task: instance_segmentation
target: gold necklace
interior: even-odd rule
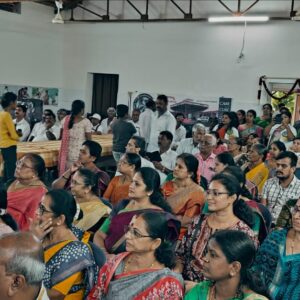
[[[208,299],[206,300],[217,300],[216,287],[214,284],[210,289],[209,292]],[[242,299],[243,299],[242,294],[239,289],[238,290],[233,298]]]
[[[129,264],[130,266],[131,260],[129,257],[125,262],[124,264],[123,273],[126,273],[128,269]],[[152,269],[155,263],[155,261],[148,267],[146,268],[151,269]]]
[[[291,252],[292,256],[294,254],[295,242],[296,237],[296,233],[294,230],[294,233],[293,238],[290,239],[290,244]],[[298,250],[297,254],[299,252]]]

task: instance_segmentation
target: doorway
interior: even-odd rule
[[[101,115],[102,119],[107,117],[107,110],[110,106],[116,108],[117,103],[117,99],[119,80],[119,75],[117,74],[93,73],[93,83],[92,106],[92,113],[97,113]]]

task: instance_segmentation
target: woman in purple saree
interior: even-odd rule
[[[129,189],[129,200],[122,200],[113,210],[110,216],[103,224],[98,232],[96,232],[94,239],[94,243],[104,250],[107,253],[120,253],[125,251],[125,240],[124,227],[128,225],[134,215],[149,211],[156,211],[164,212],[168,221],[169,226],[176,228],[178,223],[180,224],[171,213],[171,209],[164,199],[162,194],[159,189],[160,185],[160,178],[158,174],[154,169],[146,167],[142,167],[135,175]]]

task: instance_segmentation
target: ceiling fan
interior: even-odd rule
[[[57,12],[55,16],[52,20],[52,23],[57,24],[64,24],[64,20],[60,12],[60,11],[63,7],[63,1],[61,0],[56,0],[55,3],[57,10]]]

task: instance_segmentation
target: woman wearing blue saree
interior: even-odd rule
[[[272,300],[277,300],[281,299],[288,300],[300,299],[300,286],[299,282],[300,266],[300,198],[292,209],[292,227],[289,229],[275,230],[269,235],[259,249],[255,260],[254,269],[260,272],[267,286],[269,295]]]
[[[94,258],[92,250],[88,244],[78,240],[72,231],[72,223],[76,215],[80,213],[77,208],[74,198],[66,190],[52,190],[43,197],[39,208],[39,212],[36,226],[32,229],[38,237],[43,238],[44,258],[46,269],[43,282],[50,299],[82,300],[91,289],[96,281],[97,267]]]

